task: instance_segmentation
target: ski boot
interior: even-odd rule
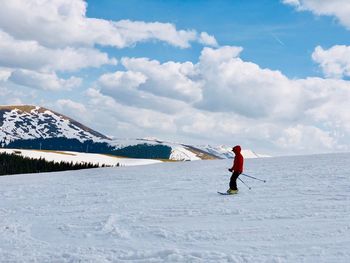
[[[230,188],[227,190],[228,195],[229,194],[237,194],[238,193],[238,189],[234,190]]]

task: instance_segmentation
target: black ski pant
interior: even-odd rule
[[[241,173],[235,172],[233,172],[231,177],[230,180],[230,185],[229,183],[230,189],[235,190],[237,190],[237,185],[236,181],[240,174]]]

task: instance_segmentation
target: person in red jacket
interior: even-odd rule
[[[238,190],[236,181],[239,176],[243,171],[243,167],[244,159],[241,153],[241,147],[238,145],[232,148],[233,153],[234,151],[235,156],[232,168],[228,169],[231,173],[232,171],[232,175],[230,179],[230,185],[229,183],[230,188],[226,192],[230,194],[234,194],[238,193]]]

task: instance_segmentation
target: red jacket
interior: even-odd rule
[[[232,168],[231,168],[233,172],[243,173],[243,167],[244,159],[241,153],[241,148],[238,144],[237,146],[233,147],[233,151],[235,154],[235,156]]]

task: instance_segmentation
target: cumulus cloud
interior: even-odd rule
[[[223,61],[221,62],[229,61],[233,58],[237,58],[243,50],[243,48],[242,47],[232,46],[223,46],[218,49],[208,48],[204,48],[201,53],[201,60],[205,59],[206,61],[205,62],[209,63],[209,65],[218,61]]]
[[[132,105],[126,105],[119,102],[110,96],[104,94],[94,88],[87,89],[86,95],[90,98],[89,102],[92,110],[97,118],[100,116],[109,116],[110,121],[106,123],[99,123],[103,126],[102,129],[111,130],[111,127],[121,134],[127,134],[131,137],[144,137],[146,132],[150,132],[150,135],[156,136],[164,133],[176,133],[177,128],[174,122],[176,115],[162,112],[157,110],[156,107],[154,110],[136,107]]]
[[[98,81],[102,93],[110,96],[120,103],[131,105],[147,109],[156,109],[161,112],[165,112],[172,113],[181,111],[187,107],[185,106],[201,99],[201,81],[195,80],[198,78],[196,70],[191,62],[180,63],[172,62],[167,62],[162,64],[158,61],[152,60],[145,58],[123,58],[121,64],[125,67],[126,71],[118,71],[114,73],[105,74],[100,77]]]
[[[134,21],[128,20],[112,21],[87,17],[87,2],[82,0],[55,0],[51,1],[33,0],[14,0],[3,2],[0,11],[0,81],[4,82],[9,81],[5,87],[10,87],[12,83],[37,89],[52,90],[67,89],[80,85],[81,79],[71,76],[64,79],[57,77],[58,72],[68,74],[72,71],[77,71],[91,67],[99,68],[104,65],[117,65],[117,60],[101,50],[100,46],[109,46],[117,48],[123,48],[133,46],[139,42],[154,41],[160,41],[179,48],[189,48],[192,42],[199,42],[205,45],[217,45],[216,39],[205,32],[200,32],[190,29],[180,30],[173,24],[169,23]],[[147,97],[150,102],[161,107],[168,103],[166,95],[162,103],[157,101],[158,97],[154,94],[148,92],[141,96],[139,100],[135,100],[135,104],[143,102],[141,98]],[[179,95],[189,100],[192,95],[187,93],[185,85],[189,85],[183,82],[176,87]],[[140,85],[141,89],[147,87],[148,83],[144,85]],[[177,101],[170,105],[178,104]],[[105,90],[109,90],[106,85]]]
[[[74,114],[78,116],[84,114],[85,114],[88,112],[84,104],[68,99],[61,99],[56,102],[56,106],[63,111],[63,110],[72,114],[74,113]]]
[[[137,59],[133,58],[123,58],[121,62],[122,64],[127,70],[141,73],[148,78],[140,87],[140,89],[158,96],[175,99],[188,102],[192,102],[201,99],[201,83],[196,80],[197,74],[196,70],[191,62],[178,63],[171,61],[162,64],[158,61],[145,58],[141,58]]]
[[[205,32],[202,32],[200,35],[199,42],[203,44],[204,45],[215,47],[219,46],[218,45],[218,44],[214,36],[212,36]]]
[[[130,71],[124,72],[120,71],[112,74],[106,74],[102,75],[99,79],[98,84],[101,88],[101,92],[106,95],[113,97],[117,101],[122,104],[146,109],[151,109],[156,110],[160,112],[175,113],[181,110],[186,104],[182,102],[175,100],[171,98],[163,97],[157,95],[151,92],[144,91],[140,87],[146,83],[149,78],[143,74],[139,72]]]
[[[300,4],[299,0],[282,0],[283,3],[296,6],[299,6]]]
[[[11,70],[4,81],[0,80],[0,93],[1,95],[0,100],[0,104],[7,105],[11,105],[11,104],[15,105],[24,104],[34,104],[37,99],[37,93],[36,95],[37,90],[34,89],[30,90],[24,88],[15,84],[10,81],[8,81],[8,79],[11,75],[12,71]]]
[[[197,66],[200,70],[204,83],[202,90],[203,94],[203,99],[195,105],[200,108],[211,111],[224,112],[236,112],[245,116],[254,118],[267,117],[272,114],[283,112],[285,116],[293,117],[299,111],[295,111],[296,106],[300,106],[300,93],[299,88],[278,71],[274,71],[267,69],[262,69],[254,63],[242,61],[238,56],[242,48],[232,47],[224,47],[219,49],[204,48],[201,55],[199,64]]]
[[[340,45],[336,45],[328,49],[324,49],[320,46],[316,47],[312,55],[313,60],[319,64],[322,70],[326,77],[332,77],[336,78],[349,77],[350,75],[350,46]]]
[[[311,106],[304,114],[307,123],[313,123],[313,124],[335,132],[339,136],[343,136],[350,132],[350,115],[348,114],[349,110],[350,92],[350,82],[338,79],[331,79],[310,78],[298,81],[308,90],[312,90],[313,97],[310,96],[309,102]]]
[[[350,47],[343,45],[336,45],[328,49],[324,49],[320,46],[316,47],[312,55],[312,59],[319,64],[323,72],[326,77],[337,78],[348,77],[350,74]],[[334,0],[330,1],[314,0],[283,0],[283,3],[294,6],[299,11],[310,11],[316,15],[334,16],[344,27],[350,30],[350,1],[346,0]]]
[[[82,82],[82,79],[75,77],[71,77],[67,79],[63,79],[58,77],[55,73],[41,73],[33,71],[27,70],[16,70],[11,73],[9,80],[14,83],[20,85],[33,88],[47,90],[68,90],[72,88],[80,86]]]
[[[158,40],[163,41],[175,46],[182,48],[186,48],[190,47],[190,42],[197,40],[198,36],[196,31],[192,30],[177,30],[175,26],[169,23],[163,23],[155,22],[147,23],[140,21],[121,20],[113,23],[116,33],[119,33],[120,35],[121,42],[117,47],[121,48],[134,45],[135,43],[150,40]]]
[[[5,68],[0,68],[0,81],[7,81],[10,76],[11,76],[12,70]]]
[[[134,45],[138,42],[154,40],[163,41],[171,45],[182,48],[186,48],[190,46],[190,42],[195,41],[203,42],[203,37],[201,38],[195,30],[177,30],[175,26],[169,23],[133,21],[128,20],[114,21],[110,21],[102,19],[90,18],[86,16],[87,4],[84,0],[55,0],[51,1],[31,0],[12,0],[3,2],[0,11],[0,27],[18,39],[27,40],[36,40],[41,44],[48,47],[83,46],[92,46],[97,44],[107,46],[112,46],[118,48],[123,48]],[[215,39],[208,35],[204,35],[207,42],[213,43]]]
[[[41,46],[38,42],[31,40],[17,40],[8,34],[0,30],[0,66],[12,68],[19,68],[44,71],[51,71],[55,70],[66,71],[76,70],[87,67],[99,67],[104,64],[116,64],[116,60],[108,58],[108,55],[95,49],[87,48],[74,48],[68,47],[61,49],[52,49]]]
[[[283,3],[294,6],[300,11],[310,11],[317,15],[335,16],[343,26],[350,30],[350,1],[346,0],[332,0],[328,1],[324,0],[283,0]]]
[[[215,139],[225,141],[229,138],[234,138],[248,144],[254,141],[262,145],[270,142],[269,146],[284,150],[296,143],[292,151],[310,152],[348,149],[344,141],[344,137],[349,131],[348,102],[350,98],[350,83],[344,80],[336,79],[309,78],[303,79],[290,79],[278,71],[260,68],[257,64],[242,60],[239,56],[243,48],[226,46],[219,48],[203,48],[198,63],[194,64],[187,62],[180,63],[170,62],[162,63],[144,58],[136,59],[124,58],[120,61],[126,70],[100,76],[98,84],[99,90],[96,90],[101,98],[115,105],[123,105],[131,109],[144,109],[150,117],[149,111],[161,115],[163,123],[166,127],[176,127],[176,134],[204,140],[211,140],[215,134]],[[176,86],[184,84],[186,92]]]
[[[142,84],[146,82],[147,78],[146,76],[139,72],[135,72],[131,71],[126,72],[118,71],[118,72],[106,74],[102,75],[99,79],[99,83],[105,88],[119,90],[124,88],[129,89],[134,89],[138,87]]]
[[[85,125],[86,125],[87,123],[88,127],[95,129],[96,127],[96,121],[93,116],[92,111],[87,107],[86,102],[82,103],[77,101],[77,98],[69,99],[68,99],[62,98],[64,99],[59,99],[55,101],[49,101],[51,102],[46,101],[43,105],[44,107],[48,108],[65,115]]]
[[[313,126],[306,126],[298,124],[294,126],[286,128],[282,131],[281,137],[276,140],[276,144],[281,147],[286,149],[291,148],[294,150],[307,151],[312,148],[316,151],[332,150],[336,144],[335,139],[331,136],[330,132],[325,131]]]

